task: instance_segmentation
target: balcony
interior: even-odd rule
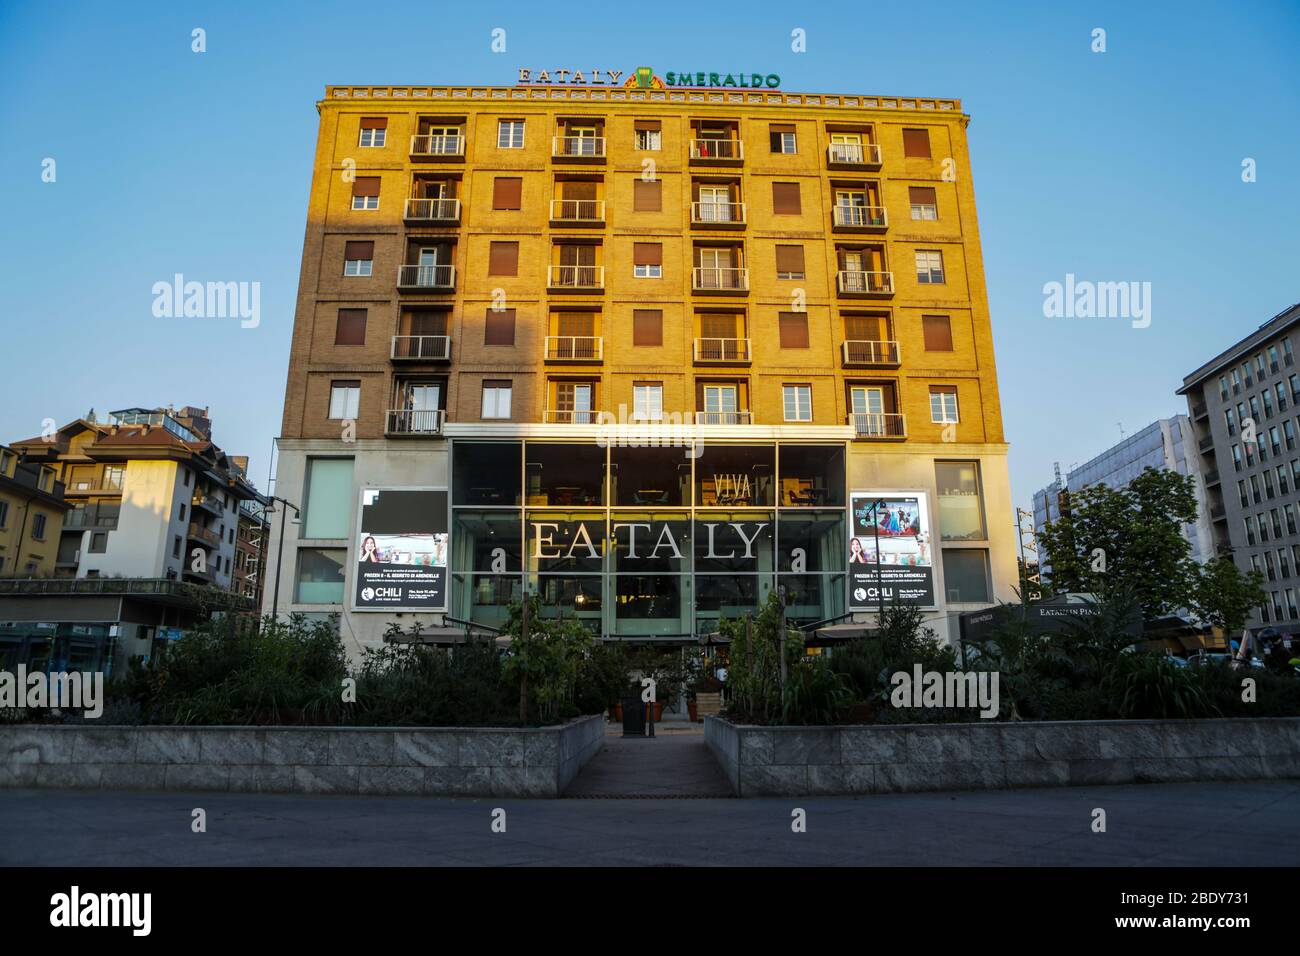
[[[851,296],[888,297],[894,295],[894,286],[892,272],[841,271],[837,273],[837,290],[840,295]]]
[[[387,411],[385,434],[391,437],[421,437],[438,436],[442,434],[445,417],[445,411],[441,409],[391,409]]]
[[[1214,440],[1212,435],[1206,435],[1198,440],[1198,449],[1202,452],[1212,452],[1214,447]]]
[[[707,202],[691,202],[691,219],[692,225],[708,228],[743,228],[746,223],[746,207],[744,203],[711,201]]]
[[[445,335],[398,335],[392,337],[390,358],[394,361],[450,361],[450,337]]]
[[[1207,488],[1213,486],[1221,484],[1221,480],[1217,469],[1211,469],[1205,472],[1204,477],[1205,483]]]
[[[832,144],[828,145],[827,160],[828,165],[834,167],[862,169],[870,169],[879,168],[882,164],[882,155],[879,145],[866,143],[868,144]]]
[[[724,338],[709,337],[694,339],[693,356],[696,363],[749,364],[751,360],[751,343],[749,338]]]
[[[900,347],[897,341],[857,340],[847,340],[842,343],[842,367],[848,368],[857,367],[898,367],[901,363]]]
[[[56,568],[75,568],[79,566],[81,551],[77,550],[69,554],[59,553],[56,557],[55,564]]]
[[[1224,504],[1210,504],[1209,511],[1210,516],[1213,521],[1226,521],[1226,510]],[[1255,544],[1252,540],[1249,544]]]
[[[602,137],[566,136],[553,136],[553,158],[571,162],[603,161],[606,156],[606,140]]]
[[[905,417],[902,413],[849,413],[848,424],[854,427],[857,439],[878,440],[901,440],[907,437]]]
[[[124,477],[119,476],[98,476],[91,479],[76,479],[69,483],[64,490],[65,496],[86,495],[121,495],[124,484]]]
[[[1191,407],[1191,417],[1195,420],[1199,420],[1208,417],[1208,411],[1207,406],[1203,403],[1193,403]]]
[[[550,207],[550,219],[552,224],[573,226],[588,225],[603,225],[605,221],[605,200],[590,200],[552,199]]]
[[[93,504],[83,507],[77,507],[65,512],[62,528],[63,531],[80,531],[89,529],[100,530],[115,530],[118,526],[119,516],[117,504],[112,506],[112,510],[107,513],[102,512],[99,506]]]
[[[694,292],[719,294],[744,293],[749,292],[748,270],[744,268],[716,267],[697,267],[692,270],[692,288]]]
[[[838,231],[847,232],[884,232],[887,228],[887,210],[882,206],[858,206],[837,204],[832,207],[833,217],[833,228]]]
[[[465,136],[457,134],[433,134],[411,136],[410,155],[411,160],[436,161],[455,161],[464,159],[465,151]]]
[[[435,265],[417,265],[400,265],[397,284],[399,289],[416,290],[449,291],[455,288],[455,267],[449,264]]]
[[[191,508],[205,510],[218,517],[222,517],[225,512],[224,506],[220,499],[214,496],[199,494],[191,498]]]
[[[202,543],[209,548],[219,548],[221,544],[221,537],[215,532],[194,522],[190,522],[188,528],[188,535],[191,540],[198,541]]]
[[[548,288],[553,291],[601,291],[604,287],[604,266],[551,265],[548,269]]]
[[[700,425],[747,425],[752,424],[752,418],[750,410],[742,411],[696,411],[695,416],[695,424]]]
[[[691,139],[689,156],[691,164],[716,165],[737,165],[743,163],[743,143],[737,139],[728,139],[706,138],[706,139]]]
[[[405,205],[404,218],[408,223],[431,224],[443,223],[450,224],[459,224],[461,212],[461,201],[457,199],[427,198],[408,198]]]
[[[601,362],[603,358],[603,338],[598,336],[547,336],[545,342],[545,360],[555,362],[574,362],[578,363]]]
[[[596,410],[548,409],[543,412],[543,422],[553,424],[589,425],[598,423],[602,413]]]

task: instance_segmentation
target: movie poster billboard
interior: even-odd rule
[[[352,557],[356,562],[353,609],[359,611],[447,611],[449,538],[448,529],[448,495],[445,488],[362,488],[360,500],[357,543]]]
[[[879,609],[881,591],[886,606],[896,603],[926,607],[936,607],[933,568],[933,555],[927,496],[921,492],[875,491],[853,491],[850,495],[850,524],[848,550],[849,608],[856,611]]]

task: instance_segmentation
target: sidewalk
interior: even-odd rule
[[[601,750],[583,769],[563,795],[567,798],[626,798],[639,797],[662,798],[726,798],[732,796],[728,781],[704,742],[702,725],[677,723],[673,724],[657,724],[655,738],[623,737],[619,725],[610,724]]]

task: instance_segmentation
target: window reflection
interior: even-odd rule
[[[780,449],[780,506],[787,507],[843,506],[845,490],[845,467],[844,448],[840,446],[818,445],[814,446],[782,445]]]
[[[773,504],[773,485],[775,458],[775,446],[714,445],[705,445],[696,463],[695,504],[702,507],[769,506]]]
[[[527,488],[527,505],[532,506],[589,506],[604,505],[605,448],[593,444],[528,443],[525,466]]]
[[[611,448],[611,478],[614,505],[651,506],[682,506],[689,503],[691,460],[682,447],[616,447]]]
[[[458,442],[454,445],[453,462],[453,501],[454,505],[515,506],[521,505],[520,484],[520,462],[522,447],[519,442],[504,443]]]

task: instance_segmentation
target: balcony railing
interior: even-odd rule
[[[213,548],[219,547],[221,543],[221,537],[215,532],[196,523],[190,522],[188,530],[190,539],[201,541]]]
[[[708,225],[743,225],[746,221],[746,208],[744,203],[716,201],[692,202],[692,223]]]
[[[694,339],[694,361],[699,362],[749,362],[751,358],[751,344],[749,338],[728,338],[704,337]]]
[[[399,265],[398,286],[403,288],[436,289],[452,289],[455,283],[455,267],[449,264],[431,265],[417,265]]]
[[[572,361],[601,361],[603,356],[603,338],[596,336],[547,336],[545,343],[545,357],[549,360]]]
[[[553,141],[553,157],[573,159],[604,158],[606,153],[606,140],[602,137],[566,136],[554,136]]]
[[[847,423],[854,427],[858,438],[878,438],[883,439],[906,438],[905,416],[900,413],[850,413]]]
[[[220,516],[224,514],[225,508],[221,500],[215,496],[199,494],[192,497],[191,502],[192,508],[201,508],[206,510],[215,515]]]
[[[404,218],[409,221],[432,222],[459,222],[462,203],[459,199],[442,198],[407,198]]]
[[[747,425],[752,423],[750,410],[742,411],[696,411],[695,416],[695,424],[700,425]]]
[[[118,475],[116,476],[99,476],[89,479],[76,479],[68,483],[65,489],[65,494],[118,494],[123,490],[124,482],[124,476]]]
[[[391,359],[398,360],[448,361],[450,357],[450,337],[445,335],[398,335],[392,337],[391,348]]]
[[[842,343],[842,362],[844,366],[885,366],[898,365],[901,361],[898,341],[882,340],[847,340]]]
[[[107,530],[114,530],[118,527],[119,517],[118,513],[102,514],[92,506],[84,508],[75,508],[65,513],[62,528],[66,530],[82,530],[86,529]]]
[[[552,199],[550,217],[552,221],[561,222],[581,222],[602,223],[605,218],[605,200],[588,200]]]
[[[550,288],[567,289],[589,289],[598,290],[604,288],[604,266],[551,265],[548,271],[548,284]]]
[[[836,165],[859,166],[878,166],[882,163],[880,147],[875,144],[829,144],[828,149],[828,163]]]
[[[743,143],[736,139],[722,139],[707,138],[690,140],[690,159],[700,161],[713,161],[738,162],[743,160]]]
[[[748,270],[744,268],[716,267],[695,267],[693,271],[693,290],[698,291],[745,291],[749,290]]]
[[[391,409],[387,411],[386,433],[390,435],[406,436],[437,435],[442,434],[445,417],[445,411],[441,409]]]
[[[428,135],[415,135],[411,137],[410,155],[414,157],[462,157],[465,152],[465,136],[457,134],[430,134]]]
[[[596,410],[554,409],[546,409],[544,413],[544,423],[585,425],[598,423],[601,412]]]
[[[833,211],[833,225],[840,228],[857,229],[883,229],[887,227],[887,212],[884,207],[876,206],[859,206],[843,204],[837,204],[832,207]]]
[[[1203,452],[1210,451],[1214,448],[1214,439],[1212,435],[1206,435],[1198,440],[1198,449]]]
[[[840,271],[837,274],[837,289],[842,294],[883,295],[892,295],[894,291],[892,272]]]

